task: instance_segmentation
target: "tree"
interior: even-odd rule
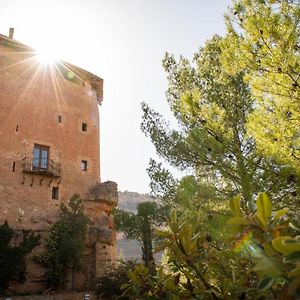
[[[36,257],[37,261],[47,268],[47,282],[49,287],[57,287],[65,283],[66,276],[68,271],[72,270],[72,289],[74,286],[74,281],[75,271],[79,269],[80,265],[80,258],[84,245],[86,234],[88,219],[84,214],[84,210],[82,201],[78,195],[74,194],[70,199],[68,206],[66,206],[63,202],[60,207],[60,218],[51,226],[49,235],[46,239],[45,246],[45,251]]]
[[[256,99],[255,104],[256,109],[249,115],[248,132],[255,137],[258,149],[268,156],[272,156],[279,163],[288,165],[293,168],[293,175],[291,179],[299,183],[300,157],[300,75],[300,46],[299,42],[300,32],[300,10],[299,1],[295,0],[256,0],[252,1],[244,0],[235,1],[227,17],[228,34],[223,46],[223,62],[228,72],[234,75],[242,70],[246,70],[244,80],[249,83],[252,92]]]
[[[151,196],[160,200],[164,206],[166,210],[168,210],[173,207],[176,201],[176,197],[179,181],[174,178],[170,171],[162,167],[162,163],[157,163],[154,159],[150,159],[149,167],[147,168],[147,172],[150,178],[150,186]]]
[[[288,0],[243,0],[235,2],[228,23],[229,35],[225,39],[215,36],[196,54],[192,63],[182,57],[178,62],[170,55],[166,55],[163,64],[168,74],[169,87],[166,95],[170,107],[178,122],[179,130],[171,130],[160,114],[143,104],[144,115],[142,129],[151,139],[159,155],[172,165],[188,172],[193,176],[186,176],[176,183],[174,197],[178,205],[168,219],[168,226],[156,233],[163,239],[160,249],[166,249],[168,261],[153,276],[144,266],[136,267],[129,275],[130,282],[124,288],[126,293],[136,295],[136,299],[159,299],[163,297],[173,299],[248,299],[273,297],[278,293],[287,297],[287,291],[299,298],[299,240],[295,235],[299,233],[298,225],[293,218],[294,209],[289,216],[284,216],[287,210],[283,208],[272,213],[272,204],[265,193],[259,194],[260,191],[268,191],[272,195],[274,207],[289,205],[292,199],[297,199],[298,180],[299,122],[298,81],[299,77],[299,34],[300,10],[298,1]],[[164,194],[170,190],[161,188],[163,182],[170,182],[169,173],[159,169],[159,165],[151,163],[149,170],[154,182],[153,187]],[[228,210],[217,199],[227,198],[238,190],[241,194],[230,201],[230,207],[235,216],[228,221],[225,234],[221,232],[221,227],[228,219]],[[229,239],[234,239],[244,251],[231,251]],[[227,236],[230,227],[234,233],[231,237]],[[297,202],[292,201],[292,207],[297,208]],[[241,26],[236,30],[234,22]]]
[[[153,236],[155,228],[161,225],[163,221],[163,217],[161,207],[157,203],[148,201],[146,202],[138,203],[136,214],[119,209],[114,209],[114,223],[117,230],[123,232],[126,238],[131,239],[135,239],[140,243],[142,251],[143,256],[143,260],[146,266],[152,267],[154,263],[153,252]]]
[[[185,170],[189,170],[197,179],[203,190],[213,187],[215,191],[213,198],[227,198],[241,192],[246,204],[252,201],[252,195],[263,189],[268,191],[279,199],[285,194],[289,192],[294,183],[286,184],[286,180],[288,167],[276,164],[271,158],[264,158],[257,149],[255,140],[247,132],[247,119],[253,113],[255,100],[248,86],[243,80],[245,73],[241,71],[231,75],[224,70],[220,60],[222,51],[221,46],[223,42],[219,36],[214,36],[211,40],[207,41],[205,47],[201,48],[194,56],[193,64],[183,57],[177,62],[172,55],[166,54],[163,65],[168,74],[169,86],[167,92],[167,99],[171,109],[178,122],[179,130],[171,130],[162,116],[144,103],[142,104],[143,116],[142,131],[150,137],[159,155],[173,166]]]
[[[30,231],[22,230],[22,240],[20,244],[15,246],[11,245],[11,241],[15,232],[8,224],[5,220],[3,225],[0,226],[0,289],[0,295],[3,295],[8,285],[9,281],[13,279],[23,283],[26,279],[26,263],[25,259],[27,254],[31,252],[33,248],[34,248],[39,244],[40,236],[35,234]]]

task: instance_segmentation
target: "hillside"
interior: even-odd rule
[[[152,201],[153,201],[153,198],[148,194],[140,194],[136,192],[125,191],[123,192],[119,191],[118,193],[119,197],[119,201],[118,208],[123,209],[127,211],[134,212],[136,212],[137,204],[141,202]]]

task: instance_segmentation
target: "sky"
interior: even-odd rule
[[[16,29],[13,38],[38,50],[60,58],[87,70],[104,79],[104,99],[100,109],[100,137],[101,181],[111,180],[117,182],[119,189],[145,193],[149,192],[149,178],[146,171],[151,157],[159,160],[149,139],[139,130],[142,119],[141,102],[145,102],[172,121],[165,95],[167,84],[166,76],[161,62],[166,52],[173,53],[177,59],[181,55],[191,59],[198,48],[204,45],[205,41],[215,34],[224,35],[225,29],[223,16],[230,4],[230,0],[35,0],[0,0],[0,34],[8,35],[10,26]]]

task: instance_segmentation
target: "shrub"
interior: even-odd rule
[[[33,248],[39,244],[40,236],[35,234],[30,231],[22,230],[22,240],[20,244],[16,246],[11,246],[11,241],[15,232],[8,224],[6,220],[3,225],[0,226],[0,295],[4,294],[5,291],[8,286],[10,280],[14,279],[20,282],[24,282],[26,279],[26,263],[25,258],[27,254],[31,252]]]
[[[120,261],[116,267],[107,272],[104,277],[98,279],[97,282],[96,293],[98,297],[102,297],[105,299],[131,299],[126,296],[122,295],[121,286],[125,284],[128,280],[127,273],[130,269],[134,268],[136,264],[136,261],[129,260],[131,261]]]

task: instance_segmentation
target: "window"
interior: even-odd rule
[[[33,153],[33,160],[32,165],[34,169],[42,169],[46,170],[48,168],[49,152],[49,147],[35,144],[34,146]]]
[[[59,188],[57,187],[52,187],[52,199],[58,200],[59,198]]]
[[[83,171],[87,171],[87,161],[86,160],[82,160],[81,163],[81,170]]]
[[[87,123],[82,123],[82,131],[87,131]]]

